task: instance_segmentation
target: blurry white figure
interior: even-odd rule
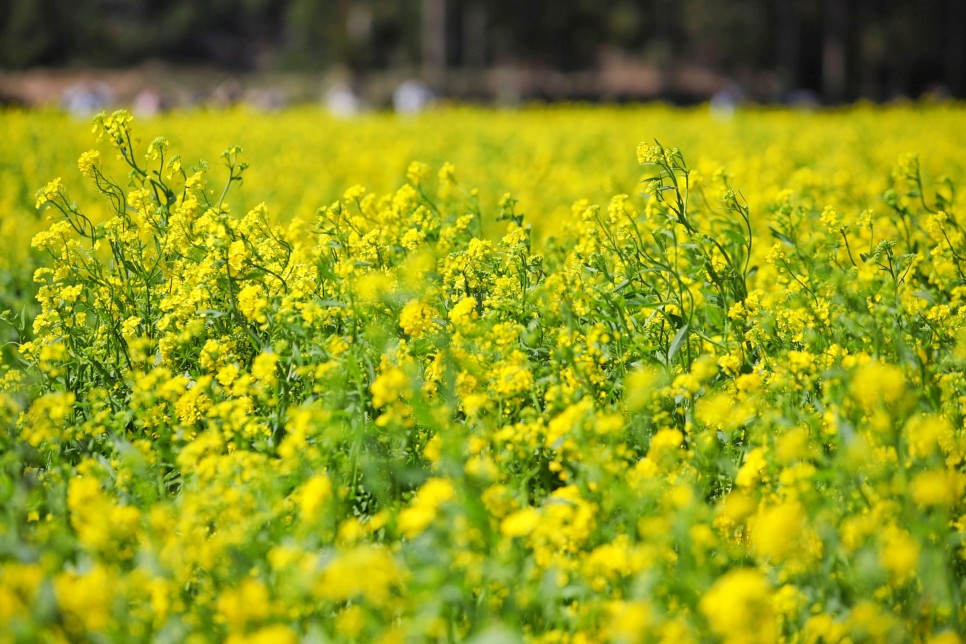
[[[247,104],[262,112],[276,112],[286,107],[289,103],[289,99],[285,91],[279,88],[272,87],[251,90],[245,94],[244,99]]]
[[[145,88],[137,94],[132,103],[132,110],[138,116],[144,118],[148,118],[156,115],[161,112],[163,105],[162,97],[158,91],[152,88]]]
[[[810,109],[820,107],[821,103],[820,99],[816,93],[807,89],[798,89],[790,92],[785,98],[785,105],[799,109]]]
[[[209,102],[213,105],[219,108],[227,108],[237,103],[242,96],[243,89],[240,81],[234,78],[228,78],[219,84],[212,92],[209,98]]]
[[[392,101],[395,112],[399,114],[415,114],[420,112],[427,108],[432,102],[434,98],[433,92],[423,83],[417,80],[407,80],[399,85],[393,93]]]
[[[73,85],[63,92],[61,103],[64,109],[74,116],[81,117],[87,117],[106,108],[117,100],[114,92],[110,86],[100,80],[90,83],[80,83]]]
[[[362,107],[361,102],[349,85],[342,83],[338,83],[329,88],[325,95],[325,103],[330,112],[334,115],[341,117],[350,117],[359,113]]]
[[[729,82],[726,86],[714,94],[710,101],[710,108],[713,116],[722,119],[728,119],[733,115],[737,107],[745,102],[745,95],[741,88],[733,82]]]

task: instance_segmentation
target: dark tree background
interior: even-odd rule
[[[733,0],[717,2],[699,0],[245,0],[0,0],[0,67],[10,70],[34,67],[122,67],[152,60],[233,70],[321,70],[337,64],[357,73],[398,69],[419,70],[428,81],[450,72],[510,65],[575,73],[597,69],[605,56],[615,54],[664,69],[683,64],[727,76],[769,75],[779,95],[807,89],[829,102],[864,98],[880,100],[932,90],[963,97],[966,83],[966,0]]]

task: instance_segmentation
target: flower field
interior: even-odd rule
[[[665,107],[533,108],[514,113],[453,107],[406,120],[379,114],[341,122],[309,108],[262,116],[242,111],[179,113],[136,122],[125,112],[98,115],[92,126],[55,113],[0,111],[0,304],[4,320],[0,387],[0,641],[231,641],[721,642],[963,641],[966,617],[966,224],[956,187],[966,185],[966,110],[958,106],[909,106],[817,112],[745,109],[728,118]]]

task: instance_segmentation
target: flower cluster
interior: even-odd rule
[[[128,181],[114,180],[100,154],[84,153],[80,174],[103,195],[106,216],[89,216],[70,198],[66,180],[53,181],[38,194],[38,204],[61,218],[33,239],[46,258],[35,274],[39,310],[18,346],[19,367],[4,366],[0,402],[0,632],[15,639],[226,639],[230,641],[401,641],[523,638],[535,642],[958,640],[966,622],[966,243],[953,180],[929,183],[916,157],[903,158],[876,201],[848,177],[788,176],[788,185],[746,200],[733,177],[690,167],[679,149],[650,143],[639,147],[641,194],[619,193],[601,204],[577,200],[552,237],[535,238],[524,201],[507,196],[488,202],[462,187],[452,166],[409,165],[402,186],[381,195],[354,184],[307,218],[273,216],[264,204],[233,214],[229,198],[247,170],[236,145],[222,154],[224,182],[204,166],[189,171],[159,138],[140,156],[127,113],[98,116],[95,128],[128,166]]]

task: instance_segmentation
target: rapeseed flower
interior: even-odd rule
[[[700,611],[708,621],[712,631],[725,642],[746,642],[755,641],[768,642],[777,640],[777,623],[771,603],[771,589],[766,577],[754,569],[741,568],[730,572],[719,578],[701,599],[699,605]]]
[[[73,176],[73,125],[57,116],[11,113],[2,145],[24,161],[14,185],[43,185],[21,131],[35,119],[66,133],[49,144],[65,174],[39,191],[40,206],[57,219],[41,232],[42,218],[0,216],[3,239],[26,240],[0,261],[1,316],[10,334],[0,362],[0,543],[0,632],[22,639],[224,639],[231,641],[462,639],[497,634],[537,641],[947,640],[966,616],[954,601],[964,590],[954,564],[962,560],[966,385],[963,374],[965,221],[956,204],[961,109],[931,106],[806,115],[775,110],[709,133],[705,114],[654,108],[538,110],[496,115],[472,127],[522,153],[517,160],[491,144],[446,150],[482,191],[458,185],[453,167],[409,162],[437,157],[378,115],[351,124],[362,140],[379,141],[380,155],[360,155],[335,135],[318,147],[284,144],[296,124],[308,142],[329,126],[310,110],[281,113],[271,128],[245,114],[168,115],[150,124],[177,130],[141,148],[126,112],[97,117],[104,148],[81,155]],[[189,161],[192,148],[240,124],[259,155],[250,174],[234,145],[215,169]],[[625,146],[628,130],[662,132],[676,128],[683,147]],[[460,108],[433,114],[433,131],[466,133],[476,110]],[[885,172],[903,147],[929,148],[930,158],[906,158],[892,176]],[[3,212],[20,213],[22,190],[0,191]],[[588,170],[593,158],[605,161],[606,177]],[[185,161],[171,148],[185,139]]]

